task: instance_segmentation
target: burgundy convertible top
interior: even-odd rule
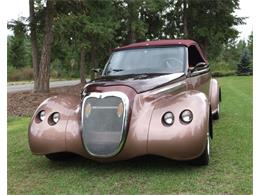
[[[159,46],[179,45],[183,45],[188,47],[192,45],[196,47],[204,61],[207,63],[207,61],[204,56],[199,46],[195,41],[187,39],[170,39],[168,40],[161,40],[147,41],[143,42],[135,43],[121,47],[120,47],[113,49],[113,51],[117,51],[127,49],[137,48]]]
[[[196,42],[192,40],[177,39],[174,39],[170,40],[160,40],[150,41],[135,43],[118,48],[117,48],[113,50],[118,50],[134,48],[144,47],[151,46],[159,46],[176,45],[185,45],[183,46],[197,45],[197,43]]]

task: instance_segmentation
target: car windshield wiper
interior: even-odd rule
[[[125,69],[111,69],[110,71],[116,72],[120,72],[124,70]]]
[[[125,69],[111,69],[107,71],[108,74],[112,72],[120,72],[124,70]]]

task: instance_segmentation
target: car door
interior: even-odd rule
[[[211,74],[209,70],[209,66],[208,64],[201,55],[201,54],[198,50],[198,48],[194,45],[193,45],[188,48],[188,62],[187,81],[187,86],[188,90],[197,90],[203,92],[208,97],[209,92],[209,88],[210,84]]]

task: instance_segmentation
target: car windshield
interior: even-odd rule
[[[175,46],[173,47],[147,48],[135,49],[123,50],[114,52],[110,58],[107,64],[103,74],[108,76],[121,75],[136,74],[169,73],[180,73],[184,72],[185,64],[185,46]]]

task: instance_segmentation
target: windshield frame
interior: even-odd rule
[[[129,50],[147,49],[148,48],[169,48],[178,47],[182,47],[184,48],[183,57],[184,62],[183,65],[184,66],[183,71],[182,73],[186,74],[187,73],[188,61],[188,53],[187,55],[188,50],[187,46],[183,45],[168,45],[164,46],[160,46],[144,47],[132,48],[119,50],[112,52],[112,53],[109,58],[102,72],[102,76],[117,76],[134,75],[151,74],[175,74],[172,72],[166,73],[168,72],[162,73],[141,73],[131,74],[113,75],[107,75],[108,68],[111,60],[113,56],[116,52],[119,52]]]

